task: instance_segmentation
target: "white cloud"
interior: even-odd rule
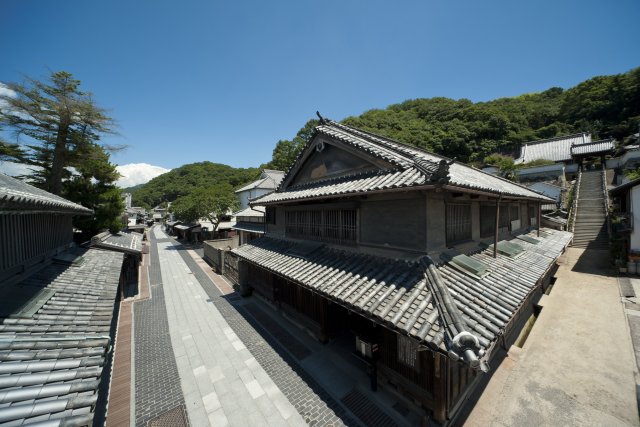
[[[39,169],[39,167],[7,161],[0,161],[0,173],[2,173],[10,176],[27,175],[32,175],[32,169]]]
[[[129,164],[117,166],[117,170],[123,176],[116,183],[116,185],[122,188],[130,187],[139,184],[143,184],[160,175],[170,171],[169,169],[144,163],[133,163]]]
[[[11,89],[1,82],[0,83],[0,95],[7,96],[12,98],[16,98],[17,97],[17,93]]]
[[[117,166],[117,170],[122,176],[116,183],[117,187],[124,188],[145,183],[162,174],[171,171],[169,169],[144,163],[134,163]],[[6,161],[0,161],[0,172],[9,176],[28,175],[32,173],[31,169],[39,169],[38,167]],[[70,167],[68,169],[72,174],[77,172],[74,168]]]

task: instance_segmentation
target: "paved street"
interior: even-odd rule
[[[304,425],[360,425],[353,416],[302,369],[294,348],[296,344],[308,353],[308,349],[291,337],[287,340],[282,328],[272,325],[280,342],[262,328],[267,319],[258,307],[231,294],[235,303],[228,299],[231,288],[221,277],[204,271],[197,263],[197,256],[166,235],[158,226],[149,231],[150,249],[149,279],[151,298],[137,301],[134,305],[134,395],[132,402],[136,426],[150,425],[281,426]]]
[[[466,422],[466,426],[530,426],[553,425],[608,426],[639,426],[634,375],[637,371],[630,338],[616,279],[608,269],[608,251],[569,248],[557,274],[558,278],[550,294],[541,301],[543,308],[522,350],[512,347],[508,356],[493,375],[487,387]]]

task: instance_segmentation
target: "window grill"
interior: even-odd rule
[[[496,205],[480,205],[480,237],[484,238],[493,236],[495,231],[496,209]]]
[[[287,236],[341,244],[352,244],[357,242],[357,211],[354,209],[336,209],[334,210],[310,210],[288,211],[285,216],[286,222],[285,229]]]
[[[461,242],[471,240],[472,236],[471,211],[471,204],[448,204],[446,211],[446,236],[447,244],[450,245]]]
[[[397,349],[398,361],[403,364],[407,366],[412,368],[417,369],[417,351],[418,347],[415,341],[405,336],[397,334]]]

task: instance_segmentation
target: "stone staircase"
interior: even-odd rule
[[[577,204],[577,209],[575,221],[573,245],[575,247],[593,249],[608,249],[608,238],[602,173],[601,169],[600,170],[586,171],[582,173]]]

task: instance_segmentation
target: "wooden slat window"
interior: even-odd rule
[[[398,361],[404,365],[418,371],[417,354],[418,345],[415,341],[407,337],[397,334],[397,353]]]
[[[446,234],[447,246],[466,241],[471,240],[472,236],[471,211],[471,204],[447,204],[446,213]]]
[[[357,211],[354,209],[335,209],[333,210],[311,210],[289,211],[285,213],[285,229],[287,236],[341,244],[354,244],[357,240]]]
[[[493,236],[495,232],[496,206],[494,205],[480,205],[480,237],[484,238]]]

